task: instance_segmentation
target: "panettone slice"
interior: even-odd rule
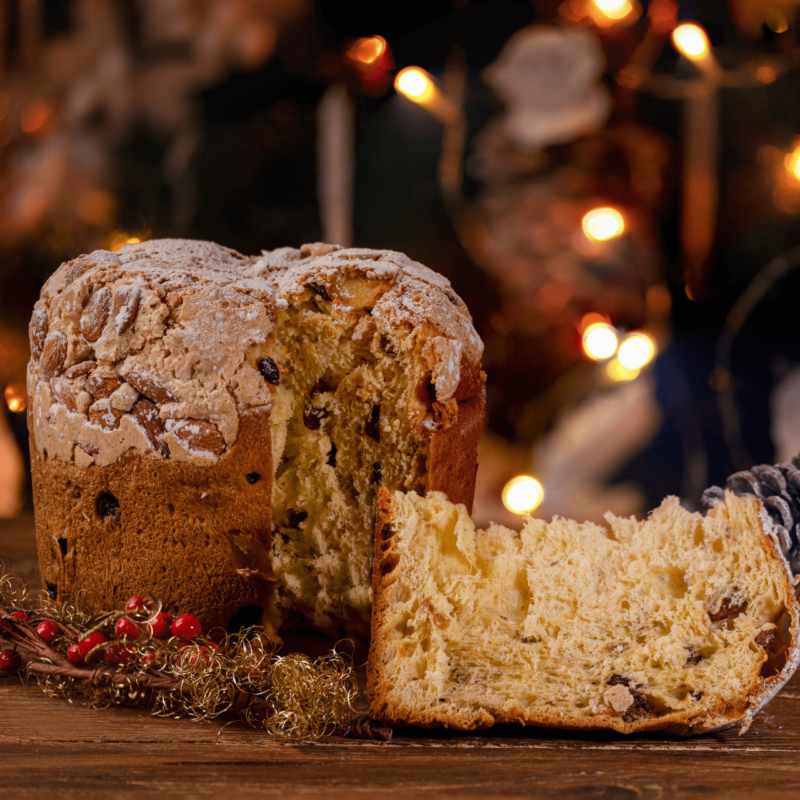
[[[381,497],[374,574],[373,638],[368,669],[372,717],[390,724],[472,730],[503,722],[576,729],[603,728],[624,732],[660,730],[686,734],[713,731],[740,723],[746,731],[754,715],[790,677],[798,664],[798,604],[790,571],[760,499],[726,494],[706,516],[684,510],[675,497],[668,498],[644,522],[607,515],[607,527],[555,518],[549,523],[528,517],[520,533],[495,525],[477,532],[466,510],[435,493],[425,497],[384,492]]]

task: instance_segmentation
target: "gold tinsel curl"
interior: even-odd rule
[[[230,635],[219,629],[190,641],[173,638],[165,642],[148,635],[146,625],[154,620],[163,607],[156,599],[148,598],[143,609],[107,612],[93,616],[81,608],[81,597],[74,603],[53,600],[45,593],[31,595],[25,582],[13,575],[0,574],[0,645],[13,645],[27,660],[27,672],[48,696],[98,708],[117,706],[146,708],[152,716],[210,720],[235,711],[244,722],[282,740],[304,742],[351,730],[355,715],[353,703],[360,692],[350,659],[335,650],[317,659],[296,653],[281,656],[264,629],[252,627]],[[85,665],[75,666],[66,659],[69,646],[94,632],[102,632],[108,639],[92,648],[85,656]],[[113,639],[116,622],[127,617],[142,633],[135,640]],[[49,645],[35,633],[37,623],[48,619],[59,627],[59,635]],[[30,617],[27,621],[11,617],[14,611],[23,611]]]

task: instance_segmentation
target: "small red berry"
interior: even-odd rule
[[[123,617],[118,620],[115,627],[115,634],[117,638],[127,638],[134,639],[138,638],[141,632],[140,628],[131,620],[129,618]]]
[[[52,644],[60,634],[60,631],[58,627],[53,621],[45,620],[37,625],[36,630],[37,634],[48,644]]]
[[[130,662],[132,657],[132,653],[131,649],[119,643],[114,643],[109,646],[104,655],[104,660],[111,665],[122,665]]]
[[[191,640],[201,633],[202,627],[198,619],[190,614],[184,614],[175,619],[171,627],[171,631],[174,636]]]
[[[19,654],[16,650],[8,648],[0,652],[0,670],[10,673],[17,672],[21,666],[22,660]]]
[[[156,656],[154,652],[150,651],[146,651],[141,654],[141,661],[147,668],[154,664]]]
[[[84,657],[81,651],[79,643],[73,643],[68,649],[67,654],[67,658],[74,666],[83,666],[85,662]]]
[[[137,596],[132,596],[127,602],[125,607],[127,611],[142,610],[146,610],[146,604],[144,598]]]
[[[20,620],[24,622],[29,621],[30,617],[27,613],[20,611],[15,611],[17,612],[12,612],[10,616]]]
[[[96,631],[85,638],[78,643],[80,653],[84,659],[96,647],[106,642],[107,640],[105,636],[100,632]]]
[[[170,627],[173,621],[172,616],[164,612],[159,612],[154,620],[146,624],[147,632],[155,638],[162,639],[170,638]]]

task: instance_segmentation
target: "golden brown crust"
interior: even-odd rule
[[[576,722],[574,716],[566,713],[532,714],[525,709],[512,708],[500,713],[495,709],[478,708],[467,712],[438,708],[422,711],[396,703],[381,681],[381,667],[387,651],[385,632],[389,626],[389,589],[395,580],[393,573],[402,558],[394,547],[394,527],[395,513],[390,493],[383,488],[380,496],[376,529],[373,592],[372,638],[367,669],[371,718],[393,727],[410,726],[425,728],[445,727],[463,731],[484,729],[497,724],[513,723],[529,726],[572,730],[611,729],[621,733],[656,731],[685,735],[713,732],[741,724],[743,733],[748,729],[754,716],[780,689],[795,671],[800,661],[800,604],[795,594],[793,576],[771,531],[771,524],[761,502],[757,500],[762,526],[762,541],[771,559],[781,564],[789,606],[787,610],[789,639],[767,663],[772,662],[773,675],[759,677],[739,704],[723,703],[712,709],[676,712],[659,717],[645,718],[628,722],[619,717],[610,716]]]
[[[462,378],[454,398],[457,404],[458,414],[453,424],[438,430],[430,437],[428,455],[428,473],[426,485],[427,491],[442,491],[452,503],[465,505],[470,512],[473,505],[478,464],[477,451],[483,425],[486,404],[485,375],[478,366],[470,366],[462,361]]]
[[[110,465],[85,467],[41,456],[31,433],[31,452],[38,551],[43,583],[55,585],[60,599],[71,601],[83,589],[85,606],[93,608],[121,608],[129,596],[149,593],[167,602],[167,610],[194,613],[206,627],[225,623],[236,610],[246,606],[267,604],[273,579],[269,560],[272,469],[269,408],[246,411],[241,418],[241,433],[235,445],[212,466],[196,466],[183,462],[151,458],[130,451]],[[245,476],[261,476],[252,484]]]

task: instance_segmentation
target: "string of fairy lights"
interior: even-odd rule
[[[757,60],[734,70],[724,70],[717,61],[705,30],[691,22],[676,25],[673,4],[652,2],[648,10],[650,28],[657,33],[671,32],[671,41],[676,50],[697,68],[698,78],[689,80],[653,73],[649,66],[632,62],[617,73],[616,82],[622,87],[691,103],[711,97],[722,87],[766,85],[800,62],[797,54]],[[607,384],[633,380],[653,361],[659,349],[655,338],[644,330],[627,331],[613,326],[610,319],[590,312],[581,319],[579,329],[584,356],[598,365],[599,373]],[[442,89],[428,72],[416,65],[399,70],[393,79],[396,93],[423,108],[445,126],[445,144],[449,138],[463,148],[465,124],[463,98]],[[391,55],[386,40],[378,35],[354,40],[345,47],[342,55],[344,62],[354,68],[362,80],[362,88],[369,94],[382,93],[385,82],[391,81]],[[558,13],[571,22],[589,21],[600,29],[631,26],[644,12],[638,0],[563,0]],[[626,234],[626,221],[619,209],[598,206],[583,216],[581,230],[587,242],[599,247]],[[544,488],[532,475],[519,475],[504,487],[501,499],[508,510],[519,515],[534,511],[544,499]],[[705,224],[716,212],[716,197],[705,198],[705,209],[688,202],[701,195],[686,184],[683,228]],[[800,198],[800,136],[790,151],[780,154],[781,181],[791,183]],[[705,257],[703,237],[694,236],[700,251],[693,256],[699,267],[687,264],[686,294],[694,300],[698,282],[697,274]],[[20,414],[26,410],[26,393],[23,383],[5,386],[5,402],[10,412]],[[147,233],[132,234],[116,230],[107,245],[112,250],[147,238]],[[789,25],[783,18],[769,24],[778,33]],[[687,155],[697,137],[686,136]],[[704,165],[693,163],[695,179]]]
[[[672,28],[671,41],[676,50],[697,68],[700,77],[694,80],[680,80],[634,66],[621,70],[616,81],[623,87],[686,101],[687,131],[684,162],[692,167],[684,177],[684,253],[687,297],[696,301],[703,289],[703,270],[710,254],[717,200],[715,192],[698,191],[697,182],[713,183],[713,155],[718,131],[708,123],[717,113],[713,98],[720,87],[742,87],[768,84],[796,64],[797,59],[767,59],[730,71],[723,70],[713,53],[707,34],[699,25],[690,22],[677,25],[672,21],[665,30]],[[609,383],[633,380],[657,355],[657,343],[647,332],[618,330],[602,315],[590,313],[584,316],[579,327],[585,357],[601,364],[602,374]],[[447,128],[463,124],[463,109],[440,89],[433,77],[420,67],[407,67],[396,74],[394,86],[398,93],[426,110]],[[574,22],[589,16],[598,27],[633,24],[642,13],[641,5],[633,0],[566,0],[560,11]],[[532,513],[544,501],[545,489],[533,475],[519,475],[508,482],[502,492],[503,505],[510,511],[520,515]],[[582,232],[588,241],[601,244],[625,234],[625,219],[618,209],[607,207],[591,209],[582,219]],[[799,136],[792,150],[784,155],[783,164],[788,177],[800,186],[800,140]],[[703,130],[697,125],[691,130],[691,120],[696,117],[702,120]],[[654,16],[650,24],[654,29],[665,22]]]

